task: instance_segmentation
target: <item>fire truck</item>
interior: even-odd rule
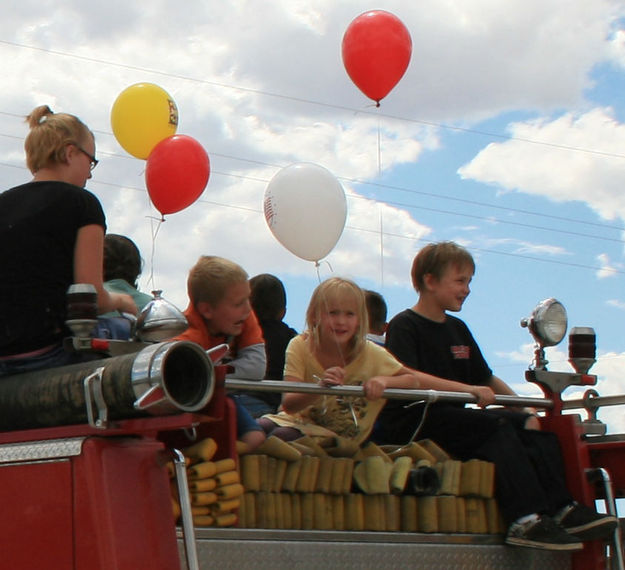
[[[191,512],[186,465],[181,449],[207,436],[217,441],[218,457],[236,459],[236,420],[228,389],[284,391],[284,382],[226,379],[226,367],[220,363],[227,345],[206,352],[191,342],[166,340],[187,325],[179,312],[157,295],[138,318],[131,341],[92,338],[93,323],[80,318],[69,324],[74,335],[66,340],[67,349],[87,353],[93,358],[80,364],[4,377],[0,383],[0,495],[4,509],[0,522],[2,568],[14,570],[50,569],[107,570],[242,568],[399,567],[432,568],[526,568],[588,570],[624,567],[621,531],[618,527],[609,541],[590,541],[579,552],[569,553],[505,546],[503,534],[341,530],[289,530],[274,528],[195,528]],[[625,404],[625,396],[601,397],[592,387],[598,379],[589,372],[595,360],[595,333],[590,327],[574,327],[569,334],[570,373],[549,371],[544,348],[561,343],[567,332],[566,310],[556,299],[546,299],[521,324],[529,329],[536,342],[534,359],[525,378],[541,387],[544,398],[497,396],[497,405],[531,406],[540,410],[541,427],[558,434],[566,466],[567,485],[576,500],[587,505],[603,504],[607,512],[618,516],[616,500],[625,493],[625,434],[606,434],[606,426],[596,418],[600,407]],[[416,401],[451,400],[474,403],[471,394],[396,389],[385,391],[385,397]],[[355,386],[325,388],[305,383],[289,383],[289,391],[351,396],[363,391]],[[571,386],[587,387],[582,399],[565,399],[562,394]],[[172,480],[179,501],[180,517],[176,519],[172,509]],[[174,480],[170,479],[166,464],[174,465]]]

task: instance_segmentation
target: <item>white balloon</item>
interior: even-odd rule
[[[347,210],[345,194],[342,186],[332,173],[323,167],[312,163],[295,163],[279,171],[270,181],[265,191],[264,202],[265,219],[271,231],[278,241],[297,256],[303,259],[317,262],[323,258],[333,249],[341,235],[345,225]]]

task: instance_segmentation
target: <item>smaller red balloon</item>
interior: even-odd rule
[[[412,43],[410,34],[399,18],[388,12],[381,10],[374,10],[363,13],[351,22],[344,35],[342,45],[342,58],[348,75],[360,90],[379,105],[379,101],[387,95],[404,75],[410,61],[412,50]]]
[[[193,138],[185,135],[173,135],[162,140],[154,147],[147,158],[145,176],[147,189],[153,204],[162,215],[174,213],[182,210],[190,205],[198,199],[206,187],[210,173],[210,163],[208,155],[200,143]]]

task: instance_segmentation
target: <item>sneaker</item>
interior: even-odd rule
[[[575,502],[570,505],[562,509],[553,519],[569,533],[583,541],[590,540],[610,538],[618,524],[618,520],[615,516],[598,513],[592,509],[584,505]]]
[[[571,551],[583,549],[583,544],[574,536],[568,533],[561,527],[550,517],[543,515],[538,518],[524,523],[513,523],[510,527],[505,539],[506,544],[511,545],[558,551]]]

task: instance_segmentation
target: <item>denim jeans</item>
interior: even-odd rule
[[[130,320],[123,317],[99,317],[94,334],[95,338],[111,339],[116,340],[129,340],[131,336],[131,330],[132,326]]]
[[[258,418],[265,414],[275,413],[275,409],[261,399],[246,393],[237,393],[236,396],[238,403],[246,409],[253,418]]]

